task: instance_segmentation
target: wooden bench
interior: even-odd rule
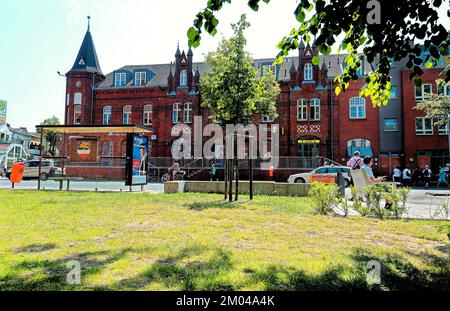
[[[48,180],[60,181],[58,182],[60,183],[59,190],[62,190],[63,188],[63,182],[66,181],[66,191],[69,191],[70,185],[70,181],[82,181],[85,179],[81,177],[49,177]]]

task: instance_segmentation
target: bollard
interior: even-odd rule
[[[342,173],[340,172],[338,172],[336,178],[336,183],[339,187],[339,190],[343,198],[344,196],[345,198],[345,178],[344,178]]]

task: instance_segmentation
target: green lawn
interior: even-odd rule
[[[253,201],[230,205],[222,202],[222,196],[198,194],[159,195],[127,193],[83,193],[16,191],[0,191],[0,290],[274,290],[351,289],[381,288],[387,290],[422,288],[450,289],[449,247],[446,235],[437,231],[437,227],[445,222],[432,221],[380,220],[354,217],[344,218],[314,215],[308,198],[291,198],[259,196]],[[373,259],[380,261],[382,266],[381,287],[376,285],[368,286],[366,282],[366,263]],[[66,285],[67,262],[74,259],[80,261],[82,270],[81,285]]]

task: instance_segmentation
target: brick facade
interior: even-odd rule
[[[343,164],[347,161],[353,148],[362,146],[377,159],[378,168],[386,174],[392,169],[393,163],[405,165],[412,158],[417,163],[418,150],[446,150],[448,146],[447,137],[439,134],[436,128],[433,135],[419,137],[415,132],[415,119],[420,113],[414,110],[415,101],[413,84],[409,80],[409,71],[402,71],[402,96],[404,120],[400,120],[400,126],[404,125],[404,154],[386,158],[385,151],[380,149],[380,134],[382,123],[379,108],[374,107],[369,99],[361,99],[365,104],[365,117],[350,118],[350,100],[359,96],[359,92],[364,84],[363,78],[351,84],[349,88],[338,96],[334,93],[333,78],[341,72],[345,55],[321,56],[321,65],[312,65],[312,57],[318,53],[314,46],[301,44],[296,57],[287,58],[285,62],[273,69],[282,91],[277,100],[277,111],[279,116],[274,122],[280,125],[280,156],[297,158],[312,157],[328,158]],[[74,124],[74,115],[75,93],[81,93],[81,124],[105,124],[103,113],[106,106],[111,108],[111,118],[109,124],[124,124],[124,107],[130,105],[131,113],[128,123],[149,126],[154,132],[151,143],[151,157],[170,157],[172,142],[178,137],[173,137],[172,129],[174,125],[174,105],[178,103],[180,110],[180,121],[184,127],[191,127],[192,137],[195,135],[193,125],[194,116],[202,116],[202,128],[211,121],[208,110],[200,107],[201,99],[200,76],[209,70],[205,63],[193,63],[193,52],[189,49],[187,53],[177,48],[173,63],[158,65],[126,66],[104,76],[101,72],[96,57],[85,57],[96,60],[89,66],[95,66],[96,70],[81,69],[75,65],[67,74],[67,100],[65,124]],[[436,87],[434,82],[440,69],[424,69],[424,82],[433,83],[434,92]],[[144,124],[144,108],[147,104],[152,106],[151,124]],[[262,67],[272,65],[273,59],[255,60],[255,67],[262,72]],[[298,102],[303,100],[306,104],[306,117],[299,120]],[[320,116],[316,119],[311,104],[312,100],[320,101]],[[113,150],[113,156],[123,156],[123,146],[115,146]],[[191,110],[189,122],[185,122],[185,108],[190,103]],[[84,41],[82,48],[95,54],[95,49],[84,46]],[[75,64],[84,59],[81,50]],[[136,81],[140,73],[145,73],[145,79]],[[254,116],[255,123],[262,122],[261,116]],[[118,85],[118,73],[124,79],[123,83]],[[312,73],[309,77],[304,71],[312,67]],[[92,93],[91,85],[95,79],[95,88]],[[104,145],[100,142],[100,150]]]
[[[415,87],[413,83],[409,81],[410,70],[406,70],[402,72],[402,80],[403,88],[402,99],[404,115],[404,165],[424,167],[425,165],[429,165],[435,174],[441,165],[445,165],[448,160],[448,135],[439,134],[439,127],[433,124],[432,129],[432,133],[428,134],[421,134],[416,132],[416,118],[425,117],[424,112],[414,109],[416,104]],[[434,94],[437,94],[437,88],[436,81],[440,76],[443,68],[436,68],[434,69],[425,69],[422,77],[423,85],[430,84]]]

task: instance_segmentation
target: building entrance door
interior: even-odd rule
[[[312,136],[307,136],[298,138],[298,152],[300,167],[305,168],[312,168],[320,166],[320,139],[316,137]]]

